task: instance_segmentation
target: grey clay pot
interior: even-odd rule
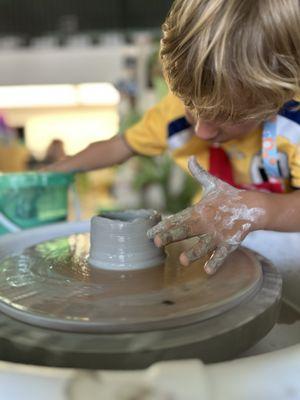
[[[104,269],[117,270],[133,270],[146,268],[161,264],[164,260],[165,256],[163,250],[156,248],[152,241],[147,238],[147,231],[161,220],[160,214],[153,210],[130,210],[128,211],[107,212],[92,218],[91,225],[91,244],[89,262],[92,266]]]

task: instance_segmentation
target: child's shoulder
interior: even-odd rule
[[[158,104],[158,106],[163,114],[165,114],[169,120],[170,119],[177,118],[177,117],[185,115],[185,108],[183,102],[171,92],[169,92]]]

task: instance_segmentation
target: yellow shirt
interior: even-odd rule
[[[153,156],[169,151],[177,164],[186,170],[188,157],[195,154],[201,166],[209,170],[209,143],[196,137],[184,118],[185,112],[182,102],[172,94],[168,94],[162,101],[149,110],[139,122],[125,132],[125,138],[130,147],[137,153],[144,155]],[[240,138],[220,144],[230,158],[234,179],[237,184],[258,184],[263,183],[265,175],[261,156],[262,144],[262,127]],[[300,188],[300,125],[280,116],[276,139],[280,171],[284,179],[289,181],[291,186]]]

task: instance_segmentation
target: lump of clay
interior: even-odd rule
[[[91,225],[91,244],[89,262],[92,266],[104,269],[119,270],[133,270],[146,268],[161,264],[164,260],[165,256],[163,250],[156,248],[152,241],[147,238],[147,231],[161,220],[160,214],[153,210],[130,210],[128,211],[106,212],[92,218]]]

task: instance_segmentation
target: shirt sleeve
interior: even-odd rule
[[[124,136],[127,143],[136,153],[149,156],[160,155],[167,149],[167,130],[168,122],[166,116],[166,107],[168,107],[168,95],[159,103],[146,112],[141,121],[136,124],[125,132]]]

